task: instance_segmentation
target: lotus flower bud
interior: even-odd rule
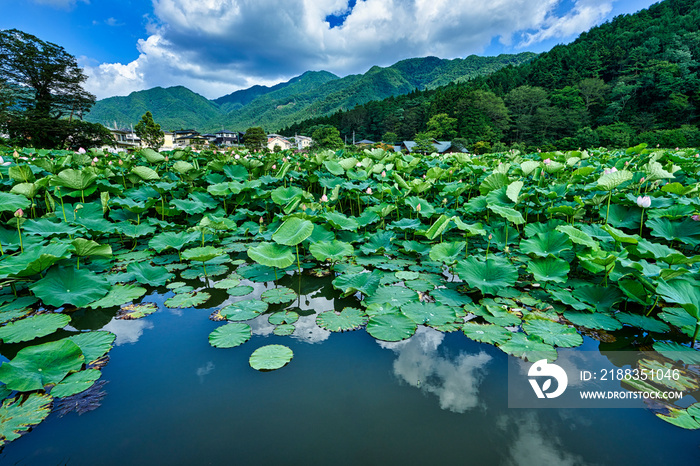
[[[273,164],[272,167],[273,170],[277,169],[276,168],[276,164]]]
[[[123,165],[123,161],[120,159],[118,163],[121,167]]]
[[[696,214],[694,215],[692,215],[691,218],[693,221],[700,221],[700,215]]]
[[[326,195],[325,194],[320,198],[320,202],[328,202],[328,199]]]
[[[417,212],[420,212],[421,210],[421,204],[417,204],[416,209]]]
[[[240,155],[236,154],[234,158],[237,160],[240,159]]]
[[[382,171],[381,175],[383,179],[384,178],[386,177],[386,171]]]
[[[169,156],[165,156],[165,162],[168,162],[169,160]]]
[[[14,216],[18,218],[23,217],[24,213],[22,209],[20,208],[15,211]]]
[[[99,159],[97,159],[99,158],[95,156],[92,161],[93,163],[97,163]]]
[[[640,184],[645,182],[646,178],[645,180],[645,177],[642,177],[640,180]]]
[[[356,167],[360,167],[363,165],[359,162],[357,162],[356,165]]]
[[[264,221],[263,217],[261,216],[259,220],[259,223],[262,225]]]
[[[86,150],[84,148],[80,147],[77,152],[79,154],[85,154],[86,152]]]
[[[649,208],[651,205],[651,198],[648,196],[639,196],[637,199],[637,205],[642,208]]]
[[[493,237],[492,234],[489,234],[488,239],[491,240],[492,240]]]
[[[368,187],[366,191],[366,192],[368,195],[372,195],[372,191],[371,187]]]

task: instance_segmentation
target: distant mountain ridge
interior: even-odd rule
[[[166,88],[158,87],[133,93],[124,97],[112,97],[97,101],[85,120],[101,123],[110,127],[135,125],[146,111],[151,111],[156,122],[168,130],[194,128],[201,132],[214,132],[222,128],[243,131],[252,126],[262,126],[267,131],[275,131],[296,122],[349,109],[367,102],[410,93],[414,90],[431,89],[489,74],[508,65],[518,66],[531,60],[537,55],[528,51],[515,55],[502,54],[496,57],[469,56],[463,59],[443,59],[432,57],[407,59],[385,68],[374,66],[365,73],[341,78],[327,71],[309,71],[286,82],[269,87],[258,85],[210,100],[182,86]]]

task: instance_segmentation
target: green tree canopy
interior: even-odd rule
[[[344,147],[344,143],[337,128],[329,125],[325,125],[316,129],[312,134],[313,143],[316,147],[330,149],[340,149]]]
[[[252,151],[257,150],[261,150],[266,147],[267,141],[267,135],[262,127],[251,127],[246,130],[244,137],[244,144],[246,148]]]
[[[159,149],[164,144],[164,133],[161,129],[160,125],[156,124],[150,111],[147,111],[142,117],[141,119],[134,128],[135,134],[149,147],[155,150]]]

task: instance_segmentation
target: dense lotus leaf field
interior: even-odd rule
[[[457,154],[418,156],[374,150],[361,152],[251,153],[244,151],[179,151],[159,153],[148,149],[133,154],[29,149],[0,153],[0,352],[7,360],[0,368],[0,445],[15,439],[48,416],[54,402],[82,393],[98,382],[116,335],[103,330],[78,332],[70,326],[72,313],[113,308],[121,319],[147,318],[158,306],[140,301],[151,289],[174,290],[165,305],[172,308],[216,308],[210,317],[221,325],[203,339],[223,351],[245,351],[252,329],[246,321],[265,315],[277,335],[292,335],[299,316],[293,304],[299,292],[277,283],[286,275],[329,275],[338,293],[355,299],[352,307],[316,313],[316,325],[333,333],[363,329],[376,339],[395,342],[412,337],[419,325],[459,333],[525,360],[557,359],[557,349],[582,345],[584,334],[600,341],[607,349],[651,351],[656,362],[681,368],[687,393],[698,393],[700,355],[695,344],[700,320],[700,215],[698,150],[651,150],[643,145],[626,150],[483,155]],[[269,345],[247,353],[252,370],[274,370],[293,363],[293,351],[282,345]],[[685,429],[700,429],[700,403],[683,408],[667,404],[656,415]],[[227,302],[214,302],[212,289],[227,290]],[[255,282],[269,285],[259,298],[251,298]]]

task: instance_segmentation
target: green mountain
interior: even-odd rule
[[[203,132],[217,130],[221,128],[243,131],[252,126],[262,126],[270,132],[308,118],[328,115],[340,110],[347,110],[364,103],[409,93],[415,90],[432,89],[449,83],[465,81],[489,74],[508,65],[518,65],[532,60],[536,55],[528,51],[517,55],[502,55],[491,57],[470,56],[464,59],[445,60],[434,57],[407,59],[385,68],[375,66],[363,74],[340,78],[326,71],[307,72],[286,82],[273,86],[255,86],[210,100],[181,86],[164,89],[160,87],[132,93],[125,97],[112,97],[98,101],[85,119],[112,127],[115,123],[121,127],[136,123],[147,110],[151,111],[155,120],[165,129],[193,128]]]
[[[292,124],[281,130],[279,134],[310,134],[317,125],[334,125],[342,136],[380,140],[386,135],[393,140],[410,140],[420,133],[429,133],[439,139],[460,139],[459,143],[474,151],[484,151],[490,148],[575,149],[582,147],[627,147],[641,143],[666,147],[700,147],[700,0],[666,0],[631,15],[622,15],[582,34],[570,44],[560,45],[519,66],[506,67],[469,81],[362,104],[348,111],[342,111]],[[419,77],[421,69],[404,73]],[[386,70],[400,71],[401,62]]]

